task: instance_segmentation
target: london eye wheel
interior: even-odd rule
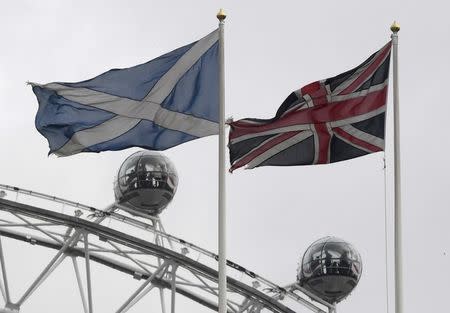
[[[27,306],[33,297],[49,295],[38,292],[40,288],[52,283],[51,276],[63,265],[72,267],[74,275],[53,287],[55,292],[49,296],[46,312],[61,312],[65,309],[56,305],[55,297],[61,297],[58,291],[63,283],[75,285],[79,295],[78,307],[72,312],[143,312],[138,307],[139,303],[150,297],[153,302],[152,311],[169,312],[188,312],[218,311],[218,278],[216,254],[167,232],[158,213],[167,206],[176,189],[177,179],[175,171],[171,171],[168,163],[164,169],[158,169],[149,161],[156,159],[147,155],[132,156],[121,167],[116,185],[116,202],[103,209],[99,209],[46,194],[7,185],[0,185],[0,289],[2,302],[0,312],[36,312]],[[347,281],[340,279],[340,284],[354,284],[344,290],[347,295],[357,283],[360,273],[360,260],[351,254],[344,268],[328,262],[325,246],[321,240],[323,260],[313,257],[312,262],[303,260],[298,281],[287,286],[280,286],[248,268],[227,260],[228,269],[227,288],[228,292],[227,307],[229,313],[252,312],[273,312],[286,313],[310,311],[320,313],[335,312],[335,304],[329,301],[334,298],[320,296],[311,285],[327,286],[331,276],[348,277]],[[26,267],[35,266],[32,254],[19,261],[10,257],[5,242],[18,242],[22,250],[29,246],[50,251],[49,259],[35,271],[36,275],[18,278],[8,271],[12,264],[22,261]],[[93,287],[96,278],[106,280],[101,284],[112,287],[120,285],[127,279],[134,281],[133,288],[112,299],[100,299],[94,295]],[[113,276],[95,275],[95,269],[101,267],[118,275]],[[335,287],[337,281],[332,279],[333,289],[328,291],[340,293],[340,289]],[[180,301],[189,302],[193,309],[186,310]],[[120,183],[126,181],[127,188],[121,190]],[[304,263],[308,265],[309,272],[303,272]],[[334,258],[342,263],[343,254]],[[142,190],[150,192],[153,196],[141,194]],[[311,271],[312,263],[321,264]],[[24,282],[20,288],[13,288],[19,282]],[[142,202],[133,202],[137,196]],[[318,249],[315,243],[310,250]],[[152,202],[156,197],[162,201]]]

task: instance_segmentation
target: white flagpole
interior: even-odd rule
[[[395,200],[395,229],[394,233],[395,239],[395,301],[396,313],[403,313],[403,286],[402,249],[401,198],[401,184],[400,151],[400,132],[399,109],[398,73],[398,31],[401,29],[398,23],[394,22],[391,27],[392,35],[391,34],[393,49],[393,91],[394,113],[394,163],[395,169],[394,174],[395,192],[394,196]]]
[[[226,149],[225,142],[225,85],[224,62],[224,22],[226,15],[223,9],[221,9],[217,15],[219,22],[219,159],[218,170],[219,174],[218,189],[218,241],[218,275],[219,299],[218,308],[219,313],[227,313],[227,308],[226,255],[226,217],[225,194],[226,196],[225,179],[226,172],[225,165],[225,153]]]

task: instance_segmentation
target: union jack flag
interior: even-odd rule
[[[291,93],[282,104],[273,119],[260,119],[248,118],[230,122],[229,144],[231,168],[230,172],[241,167],[252,168],[262,166],[282,166],[323,164],[341,161],[384,150],[385,117],[388,83],[391,42],[388,42],[385,46],[371,56],[359,66],[337,76],[311,83]]]

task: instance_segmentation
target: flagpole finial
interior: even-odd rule
[[[400,25],[395,21],[394,21],[390,28],[390,29],[395,35],[400,29]]]
[[[225,11],[221,8],[217,14],[216,16],[221,23],[224,19],[225,21],[226,15]]]

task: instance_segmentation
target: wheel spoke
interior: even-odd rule
[[[117,245],[109,241],[108,242],[109,244],[118,251],[119,255],[120,255],[130,260],[131,261],[146,272],[146,273],[150,273],[150,271],[139,262],[133,258],[128,255],[128,254],[123,252]]]
[[[116,312],[127,312],[153,290],[158,289],[161,307],[156,310],[163,313],[173,313],[182,307],[177,303],[179,294],[205,308],[217,310],[217,255],[207,250],[166,232],[160,218],[154,218],[145,222],[132,216],[114,212],[121,206],[115,203],[102,210],[40,194],[31,193],[23,198],[30,196],[41,198],[47,201],[60,202],[67,206],[64,213],[52,212],[51,205],[39,207],[19,203],[4,199],[0,199],[0,211],[5,212],[6,219],[0,218],[0,234],[4,237],[55,250],[56,254],[34,280],[17,303],[11,303],[6,275],[5,259],[1,256],[0,290],[6,303],[5,309],[18,311],[22,305],[69,255],[72,260],[84,313],[93,313],[93,296],[92,276],[96,268],[91,268],[92,261],[116,271],[142,281]],[[258,313],[263,310],[280,313],[291,313],[299,311],[297,305],[305,305],[307,309],[317,313],[326,313],[321,308],[327,304],[313,302],[307,294],[292,284],[292,288],[282,287],[233,262],[227,263],[231,271],[227,284],[230,296],[227,302],[227,313]],[[86,279],[81,276],[78,261],[79,256],[85,259]],[[115,222],[104,226],[98,225],[107,218],[111,218]],[[90,215],[82,214],[81,210],[88,211]],[[96,301],[96,310],[102,310],[99,305]],[[8,275],[11,283],[13,278]]]
[[[79,239],[80,235],[79,233],[75,233],[74,236],[67,240],[60,250],[58,252],[41,273],[26,291],[17,303],[20,307],[24,302],[34,291],[48,276],[62,261],[65,257],[64,253],[71,244]]]
[[[75,257],[72,257],[72,261],[74,269],[76,276],[77,282],[79,289],[80,295],[82,302],[84,313],[88,313],[88,309],[87,307],[85,295],[79,270],[78,265],[78,264]]]
[[[41,228],[41,227],[35,225],[19,215],[11,212],[11,214],[12,214],[27,224],[32,228],[40,232],[41,232],[50,238],[54,240],[59,243],[62,243],[62,241],[57,238]]]
[[[164,294],[164,290],[163,288],[159,288],[160,298],[161,303],[161,307],[162,313],[166,313],[165,300]]]
[[[6,303],[10,303],[11,302],[8,283],[7,276],[5,261],[4,257],[3,248],[1,240],[1,235],[0,237],[0,256],[1,268],[2,272],[3,282],[1,285],[1,290],[4,297]]]
[[[172,268],[171,275],[172,275],[171,280],[171,313],[175,313],[175,308],[176,290],[176,275],[177,265],[172,264]]]
[[[85,254],[86,274],[87,285],[88,301],[89,313],[93,313],[92,292],[91,280],[90,263],[89,246],[88,239],[88,235],[86,232],[83,234],[84,240],[84,250]]]
[[[145,289],[147,285],[149,285],[156,276],[161,272],[165,273],[165,269],[167,268],[166,262],[164,262],[144,283],[128,298],[125,302],[116,312],[116,313],[120,313],[125,312],[125,310],[138,295]]]

